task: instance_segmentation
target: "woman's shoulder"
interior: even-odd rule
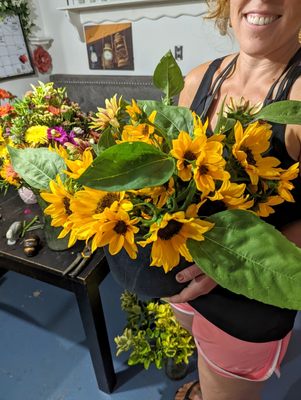
[[[208,61],[199,65],[193,69],[186,75],[185,80],[185,84],[179,98],[179,105],[186,107],[190,107],[200,85],[210,65],[214,61]],[[215,72],[215,74],[219,74],[219,73],[231,60],[235,55],[231,54],[232,55],[225,56]]]
[[[291,89],[289,97],[290,100],[297,100],[301,101],[301,73],[300,71],[300,75],[296,80]],[[301,66],[300,69],[301,71]]]

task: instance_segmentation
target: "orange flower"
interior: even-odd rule
[[[8,103],[1,106],[0,107],[0,117],[3,117],[13,112],[14,111],[14,107]]]
[[[48,105],[48,111],[54,115],[59,115],[61,111],[59,110],[61,109],[50,105],[49,107]]]
[[[10,92],[5,90],[6,89],[0,89],[0,99],[12,99],[16,97],[11,93]]]

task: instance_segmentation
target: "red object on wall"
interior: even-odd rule
[[[33,63],[40,73],[46,73],[51,69],[52,65],[52,59],[50,55],[42,46],[38,46],[33,52]]]
[[[28,61],[28,59],[26,55],[27,54],[23,54],[19,56],[19,60],[24,64]]]

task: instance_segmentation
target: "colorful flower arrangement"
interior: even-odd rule
[[[89,125],[90,117],[81,111],[79,105],[69,100],[65,88],[54,88],[53,83],[45,83],[40,82],[38,87],[32,87],[32,91],[27,92],[23,99],[18,99],[10,93],[2,89],[0,91],[0,100],[7,101],[0,106],[0,172],[1,186],[7,187],[9,185],[20,187],[24,182],[21,177],[13,168],[8,150],[8,146],[15,149],[45,148],[49,146],[54,149],[59,144],[68,151],[69,156],[72,161],[82,157],[84,150],[92,145],[93,139]]]
[[[123,352],[130,352],[128,363],[130,365],[142,364],[146,370],[152,363],[160,370],[168,359],[172,359],[176,365],[182,363],[189,364],[189,358],[194,354],[195,346],[192,335],[182,327],[176,319],[173,313],[171,306],[167,303],[163,303],[159,301],[141,301],[135,294],[125,291],[121,296],[121,309],[126,312],[127,320],[127,324],[122,334],[114,338],[117,348],[117,357]]]
[[[301,308],[301,293],[296,292],[295,278],[300,280],[299,270],[301,251],[261,218],[270,215],[278,204],[294,201],[291,191],[299,172],[298,162],[285,171],[280,165],[280,161],[268,154],[272,131],[268,122],[301,124],[301,102],[295,101],[280,102],[261,108],[240,100],[239,104],[231,104],[220,111],[217,125],[212,131],[209,127],[211,121],[204,121],[188,109],[172,105],[172,98],[183,89],[183,76],[172,55],[168,53],[160,62],[154,74],[154,82],[165,94],[163,101],[127,101],[116,95],[106,102],[105,108],[100,108],[90,120],[90,128],[100,134],[97,144],[85,151],[80,159],[72,159],[68,150],[57,141],[55,148],[43,154],[39,148],[21,150],[10,146],[9,151],[15,171],[31,186],[40,191],[41,197],[50,205],[43,211],[51,217],[53,226],[62,228],[59,238],[69,235],[70,247],[78,240],[84,240],[93,253],[97,248],[107,246],[111,255],[117,255],[123,248],[132,259],[139,257],[139,248],[151,247],[151,267],[163,267],[167,273],[183,260],[197,263],[211,277],[230,290],[267,303],[289,308]],[[47,126],[48,117],[56,118],[56,111],[46,109],[38,122],[39,126]],[[64,135],[57,127],[47,133],[64,141]],[[19,121],[12,132],[15,140],[27,130],[18,129]],[[42,136],[40,131],[31,135],[27,132],[28,140],[32,143]],[[26,108],[25,119],[30,115],[30,109]],[[262,247],[262,241],[268,237],[269,241]],[[68,131],[69,144],[73,140]],[[54,126],[63,126],[61,121]],[[288,264],[287,252],[291,260]]]

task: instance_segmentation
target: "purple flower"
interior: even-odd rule
[[[76,145],[76,141],[75,143],[74,139],[76,136],[75,132],[73,130],[69,133],[68,137],[68,141],[75,145]]]
[[[63,144],[69,141],[67,132],[61,127],[59,126],[54,126],[56,127],[48,128],[47,135],[47,136],[49,140],[53,140],[58,142],[61,144]]]

